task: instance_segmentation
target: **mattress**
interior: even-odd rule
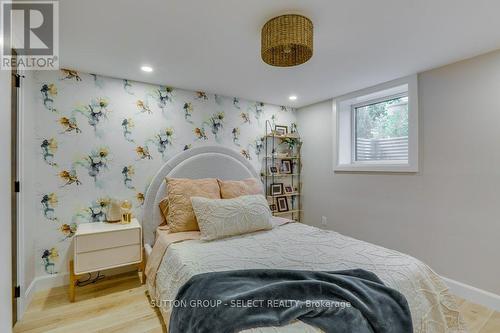
[[[268,230],[209,242],[193,239],[170,244],[162,258],[156,272],[156,280],[148,278],[148,287],[150,296],[159,307],[168,328],[170,309],[170,303],[164,300],[174,300],[180,287],[194,275],[208,272],[241,269],[261,269],[270,268],[332,271],[359,268],[373,272],[388,286],[400,291],[407,299],[412,316],[413,326],[416,333],[466,332],[454,298],[440,277],[421,261],[402,253],[348,237],[332,231],[327,231],[299,223],[290,223]],[[322,332],[297,320],[287,326],[258,328],[244,331],[254,333],[281,332]]]

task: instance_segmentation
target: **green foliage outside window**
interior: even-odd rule
[[[408,97],[401,97],[356,108],[355,110],[356,134],[356,138],[373,139],[379,139],[401,137],[408,137]]]

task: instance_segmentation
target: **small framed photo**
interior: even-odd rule
[[[282,195],[283,193],[283,183],[274,183],[270,185],[270,191],[272,196],[278,195]]]
[[[285,186],[284,188],[284,192],[287,194],[293,193],[294,191],[292,187],[293,186]]]
[[[278,212],[285,212],[289,211],[288,202],[287,197],[279,197],[277,198],[276,199]]]
[[[281,171],[285,174],[291,174],[292,172],[292,160],[288,159],[285,159],[281,160]]]
[[[278,135],[284,135],[288,134],[288,128],[287,126],[279,125],[275,125],[275,133]]]
[[[269,166],[269,174],[272,175],[279,174],[279,170],[278,167],[274,166]]]
[[[276,212],[277,210],[277,205],[275,204],[270,204],[269,207],[271,211],[272,212]]]

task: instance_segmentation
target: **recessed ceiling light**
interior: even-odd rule
[[[297,96],[295,95],[291,95],[290,97],[289,95],[289,100],[293,101],[297,100]]]
[[[142,71],[147,72],[152,72],[153,70],[153,68],[149,66],[142,66],[141,69]]]

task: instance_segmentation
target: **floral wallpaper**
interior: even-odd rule
[[[33,110],[27,111],[35,117],[35,137],[34,148],[38,155],[33,166],[37,181],[36,203],[39,218],[36,228],[36,256],[39,260],[37,275],[66,272],[69,245],[79,223],[104,221],[110,199],[128,199],[133,203],[135,215],[140,216],[146,190],[155,173],[173,155],[196,146],[218,144],[227,146],[239,152],[260,170],[264,151],[264,139],[266,119],[275,124],[295,126],[295,109],[206,93],[201,91],[195,92],[67,70],[30,72],[27,76],[25,98],[32,98]]]

